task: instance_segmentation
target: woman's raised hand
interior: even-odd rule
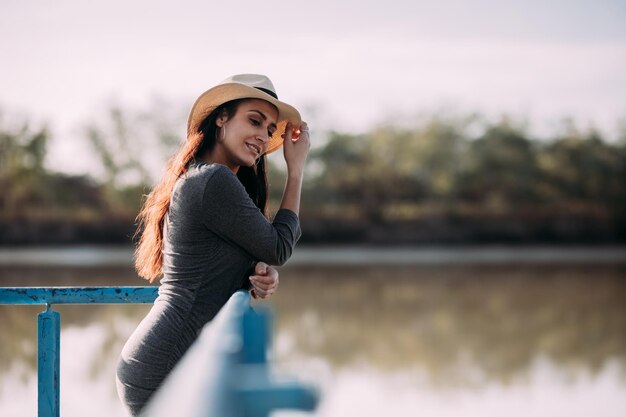
[[[288,168],[288,174],[295,174],[299,175],[302,173],[310,145],[309,129],[306,123],[302,122],[301,126],[295,127],[289,123],[287,125],[285,131],[283,146],[285,160]]]

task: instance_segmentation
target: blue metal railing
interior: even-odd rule
[[[106,304],[129,303],[148,304],[153,303],[157,296],[158,287],[23,287],[7,288],[0,288],[0,304],[23,305],[46,305],[46,310],[38,314],[38,417],[60,417],[60,314],[52,309],[52,304]]]
[[[144,416],[155,417],[177,415],[183,416],[266,417],[273,409],[282,408],[313,410],[316,406],[319,398],[317,390],[294,381],[278,383],[271,375],[267,359],[267,350],[271,316],[269,310],[262,310],[258,313],[251,309],[249,293],[240,291],[233,295],[211,323],[206,325],[198,339],[185,355],[145,409]],[[0,288],[0,304],[27,305],[46,305],[46,310],[38,314],[38,417],[59,417],[60,331],[60,314],[52,309],[52,304],[78,304],[153,303],[157,296],[158,287],[55,287],[33,288]]]
[[[185,416],[190,417],[266,417],[275,409],[288,409],[314,410],[318,401],[317,391],[294,380],[278,379],[271,375],[267,359],[267,347],[271,316],[267,308],[255,311],[250,308],[250,296],[245,290],[235,293],[214,319],[203,329],[195,343],[188,351],[147,406],[142,416],[155,417]]]

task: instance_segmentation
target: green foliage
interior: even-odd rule
[[[87,212],[95,213],[106,208],[106,203],[103,199],[100,187],[84,177],[70,176],[46,171],[43,164],[48,135],[45,129],[32,132],[29,127],[25,126],[15,133],[6,130],[0,131],[0,140],[2,144],[0,155],[0,188],[2,192],[0,200],[0,217],[5,218],[29,217],[34,218],[46,218],[71,215],[83,215]]]
[[[16,129],[0,128],[0,188],[2,192],[0,196],[0,213],[6,216],[15,216],[36,207],[45,207],[49,210],[53,206],[62,206],[66,203],[67,195],[62,188],[57,187],[64,177],[47,173],[44,167],[44,161],[49,135],[45,127],[38,129],[33,129],[26,122]]]
[[[94,151],[97,161],[104,174],[102,184],[105,198],[114,210],[136,213],[140,208],[142,197],[158,179],[163,171],[167,160],[181,144],[182,140],[173,133],[174,129],[165,114],[168,106],[157,100],[148,112],[125,109],[117,105],[112,106],[102,120],[91,122],[85,126],[84,133]]]
[[[531,138],[524,127],[505,119],[493,124],[473,116],[464,118],[434,117],[411,127],[384,125],[359,135],[330,131],[326,144],[312,150],[303,194],[302,215],[304,224],[309,223],[322,240],[343,228],[351,229],[359,239],[380,239],[393,241],[394,232],[401,233],[411,243],[417,234],[446,235],[446,239],[494,239],[504,236],[526,239],[589,237],[612,240],[626,238],[626,135],[614,142],[605,141],[597,131],[581,131],[570,125],[560,134],[550,139]],[[32,219],[54,215],[60,218],[125,218],[130,225],[145,195],[180,142],[164,117],[113,107],[105,120],[87,125],[85,132],[104,175],[99,182],[82,177],[70,176],[48,171],[44,165],[49,134],[45,128],[34,129],[26,124],[16,129],[0,126],[0,220],[19,216]],[[285,173],[269,158],[270,206],[276,210],[282,195]]]
[[[434,211],[443,214],[477,213],[510,214],[529,209],[539,211],[574,205],[584,210],[619,216],[617,209],[624,206],[626,195],[625,179],[626,147],[623,143],[609,143],[601,139],[597,132],[582,133],[574,131],[550,141],[531,139],[522,127],[514,126],[506,118],[495,124],[483,124],[480,134],[470,137],[467,120],[445,120],[434,118],[412,129],[399,129],[392,126],[384,126],[363,135],[351,135],[331,132],[328,144],[312,154],[312,159],[322,165],[322,170],[315,180],[314,193],[318,205],[345,205],[354,214],[374,221],[419,218]]]
[[[626,146],[618,144],[608,144],[602,140],[596,132],[586,134],[574,133],[558,139],[544,148],[539,160],[539,166],[548,186],[545,192],[551,200],[566,199],[582,204],[598,204],[612,207],[624,205],[626,196],[625,190],[626,170]]]
[[[470,143],[465,158],[464,168],[458,186],[462,193],[463,200],[474,203],[479,203],[486,207],[495,210],[509,209],[517,205],[537,202],[535,194],[535,189],[540,177],[537,169],[536,158],[538,145],[528,140],[523,132],[516,129],[504,122],[499,125],[490,126],[486,129],[485,133]]]
[[[142,145],[140,138],[132,137],[131,128],[132,122],[120,108],[116,107],[109,110],[109,119],[104,127],[93,124],[86,127],[86,135],[90,142],[105,171],[105,183],[110,186],[119,187],[131,183],[148,184],[150,179],[147,168],[141,163]]]

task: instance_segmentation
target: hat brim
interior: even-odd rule
[[[274,105],[278,110],[277,128],[273,135],[270,137],[266,153],[266,155],[280,148],[283,142],[282,138],[288,121],[295,127],[301,126],[301,117],[298,111],[292,106],[279,100],[260,90],[240,83],[225,83],[216,86],[208,90],[198,97],[190,112],[187,128],[188,135],[197,133],[200,125],[208,115],[216,109],[220,105],[232,100],[249,98],[256,99],[262,99]]]

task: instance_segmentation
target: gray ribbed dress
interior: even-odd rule
[[[248,277],[255,262],[260,261],[273,265],[281,265],[290,257],[295,244],[301,233],[297,214],[284,208],[277,212],[272,223],[267,220],[253,202],[236,176],[227,167],[217,164],[191,163],[187,173],[175,184],[164,229],[163,272],[158,296],[152,308],[124,346],[117,368],[117,382],[118,394],[131,415],[137,415],[174,366],[193,342],[204,325],[212,319],[233,293],[239,289],[248,287]]]

